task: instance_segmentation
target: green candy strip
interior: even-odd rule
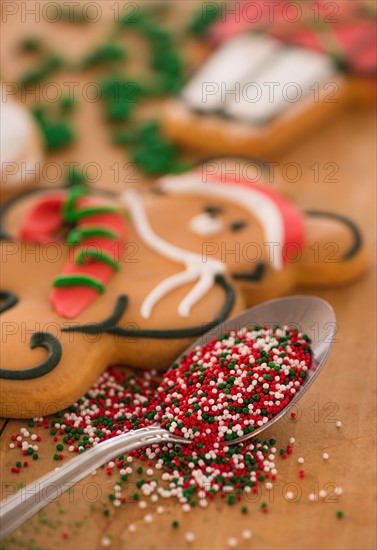
[[[117,211],[118,210],[114,207],[109,205],[107,206],[101,206],[95,207],[97,206],[83,208],[75,212],[76,220],[77,220],[89,215],[101,214],[110,213],[116,213]]]
[[[97,226],[89,226],[91,227],[76,228],[71,231],[68,235],[68,243],[72,245],[76,245],[80,243],[84,239],[90,237],[105,237],[109,238],[113,240],[118,240],[118,235],[114,232],[106,228],[101,227]]]
[[[79,285],[92,287],[99,291],[99,293],[103,293],[105,291],[105,287],[102,282],[95,278],[87,275],[79,274],[71,274],[67,275],[61,275],[55,278],[53,282],[53,286],[57,288],[61,287],[70,286],[75,286]]]
[[[91,258],[97,261],[100,261],[109,265],[116,271],[119,271],[120,268],[118,263],[109,255],[102,251],[91,250],[87,250],[81,249],[74,260],[77,265],[84,265],[86,258]]]
[[[71,224],[75,223],[77,214],[74,209],[74,205],[77,199],[88,194],[88,191],[81,186],[76,186],[72,187],[68,198],[63,208],[63,216],[66,222]]]
[[[84,196],[88,194],[88,191],[84,188],[82,186],[76,185],[72,189],[68,198],[64,206],[63,214],[64,218],[67,222],[72,224],[76,222],[80,219],[86,216],[100,214],[113,213],[117,212],[116,207],[109,205],[89,206],[75,211],[75,203],[77,199]]]

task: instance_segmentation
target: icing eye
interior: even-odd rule
[[[235,232],[239,231],[243,229],[247,226],[247,222],[243,220],[239,220],[232,223],[230,226],[231,231]]]
[[[221,214],[222,210],[221,207],[220,207],[213,205],[206,205],[204,208],[204,212],[210,216],[214,217],[220,214]]]
[[[189,227],[191,231],[200,236],[208,236],[216,234],[222,231],[224,227],[224,223],[221,219],[210,214],[206,212],[205,213],[201,213],[192,218],[189,223]]]

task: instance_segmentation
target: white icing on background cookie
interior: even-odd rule
[[[330,59],[326,56],[317,52],[297,47],[282,47],[266,67],[257,73],[250,72],[246,81],[253,84],[250,95],[246,95],[246,87],[237,102],[230,96],[230,101],[226,103],[224,111],[228,115],[258,125],[263,124],[280,114],[304,97],[311,93],[314,95],[315,90],[311,89],[315,83],[322,85],[334,75],[334,67]],[[270,85],[274,83],[279,83],[273,91]],[[255,102],[249,101],[255,98]]]
[[[223,99],[221,89],[234,90],[236,82],[243,82],[247,75],[262,68],[265,63],[278,48],[278,41],[262,35],[243,34],[228,41],[212,55],[208,61],[201,67],[185,87],[182,92],[182,97],[191,108],[208,112],[223,108]]]
[[[0,123],[0,140],[1,162],[4,163],[22,161],[22,152],[26,149],[28,142],[32,135],[32,122],[28,113],[25,108],[8,98],[3,103],[3,94],[0,93],[1,118]]]
[[[321,86],[335,75],[336,70],[331,60],[327,55],[300,47],[285,45],[273,38],[266,35],[252,34],[244,34],[231,39],[221,46],[197,72],[182,91],[182,98],[189,108],[208,113],[221,112],[241,122],[245,121],[257,125],[265,124],[311,92],[310,87],[317,83]]]

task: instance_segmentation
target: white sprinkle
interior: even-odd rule
[[[335,424],[337,428],[340,428],[342,426],[342,422],[338,420],[337,422],[336,420],[336,424]]]
[[[286,493],[286,497],[288,500],[292,500],[294,497],[294,496],[293,492],[289,491]]]
[[[323,453],[322,457],[323,457],[324,460],[328,460],[329,458],[329,454],[327,453]]]
[[[191,506],[187,503],[185,503],[184,505],[183,503],[182,510],[185,512],[189,512],[191,510]]]
[[[14,447],[15,449],[15,444],[14,443],[10,443],[9,446],[9,448],[13,449]]]
[[[163,514],[164,512],[164,507],[162,506],[158,506],[156,510],[157,513],[159,514]]]
[[[297,462],[301,464],[304,463],[304,458],[303,457],[299,457],[297,460]]]
[[[139,504],[139,508],[144,509],[147,507],[147,502],[145,501],[140,501]]]
[[[97,474],[97,471],[95,470],[91,472],[91,476],[92,474],[93,476]]]
[[[106,546],[106,547],[110,545],[111,544],[111,540],[107,537],[104,537],[101,541],[102,546]]]
[[[227,540],[227,545],[230,547],[236,547],[238,543],[237,539],[233,537],[232,537]]]
[[[312,502],[317,501],[317,499],[315,493],[310,493],[308,496],[309,500]]]
[[[110,468],[114,468],[115,466],[115,462],[112,461],[108,463],[108,467]]]
[[[195,536],[193,532],[187,532],[185,535],[185,540],[190,543],[191,541],[192,543],[195,539]]]
[[[246,529],[244,530],[243,530],[241,534],[242,534],[242,537],[246,540],[248,540],[252,538],[252,532],[250,530]]]
[[[292,437],[289,439],[289,443],[291,444],[295,443],[295,439],[296,438]]]
[[[151,476],[152,476],[154,472],[152,468],[148,468],[146,471],[146,475]]]
[[[136,526],[134,524],[130,524],[128,527],[128,530],[133,533],[136,531]]]
[[[321,489],[319,492],[319,496],[322,498],[326,497],[327,493],[328,492],[324,489]]]
[[[337,486],[334,490],[335,494],[340,495],[344,492],[343,491],[342,488],[338,486],[338,488]]]
[[[150,514],[148,514],[144,516],[144,521],[147,523],[151,523],[153,520],[153,516]]]

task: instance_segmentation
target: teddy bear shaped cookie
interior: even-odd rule
[[[1,320],[2,354],[0,415],[7,417],[33,417],[49,414],[68,406],[83,395],[103,370],[111,363],[122,363],[144,368],[167,369],[171,363],[192,341],[229,317],[258,302],[290,291],[298,285],[342,284],[353,280],[365,270],[365,255],[359,230],[350,220],[332,213],[304,212],[261,181],[257,183],[241,178],[221,176],[206,164],[190,172],[162,177],[150,190],[126,189],[121,198],[78,187],[49,190],[38,189],[12,198],[2,209],[2,261]]]

